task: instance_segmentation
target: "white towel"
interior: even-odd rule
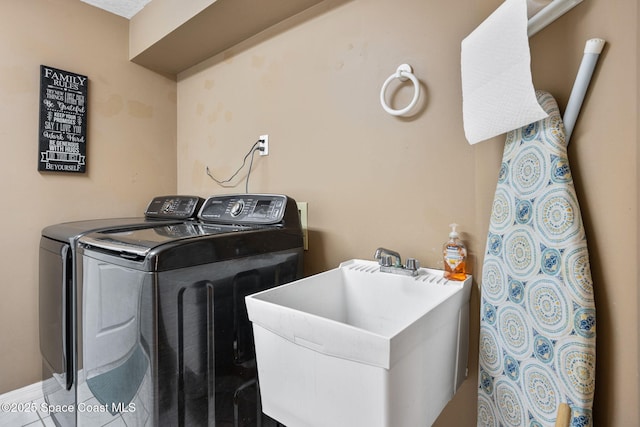
[[[471,145],[546,118],[547,115],[537,102],[530,69],[530,55],[527,31],[527,0],[507,0],[475,30],[461,42],[461,65],[463,100],[463,114],[465,135]]]

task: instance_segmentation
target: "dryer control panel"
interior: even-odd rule
[[[186,219],[195,219],[200,208],[205,200],[196,196],[181,196],[175,195],[173,196],[161,196],[155,197],[148,206],[145,212],[145,217],[149,218]]]
[[[237,195],[231,195],[213,196],[206,200],[202,207],[198,216],[202,221],[209,222],[231,224],[276,224],[282,221],[287,203],[287,197],[283,195],[263,194],[239,194]]]

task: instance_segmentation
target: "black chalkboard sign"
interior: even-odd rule
[[[42,65],[41,64],[40,91],[39,151],[38,171],[86,173],[86,139],[87,93],[88,77]]]

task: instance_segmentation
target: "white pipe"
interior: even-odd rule
[[[545,7],[528,21],[528,36],[530,37],[538,32],[565,13],[583,1],[581,0],[553,0],[550,4]]]
[[[585,46],[584,55],[579,68],[565,111],[563,119],[565,130],[565,139],[568,144],[576,122],[596,65],[605,43],[604,39],[595,38],[587,41]]]

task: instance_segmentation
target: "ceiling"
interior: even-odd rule
[[[82,1],[120,16],[130,19],[146,5],[152,0],[80,0]]]

